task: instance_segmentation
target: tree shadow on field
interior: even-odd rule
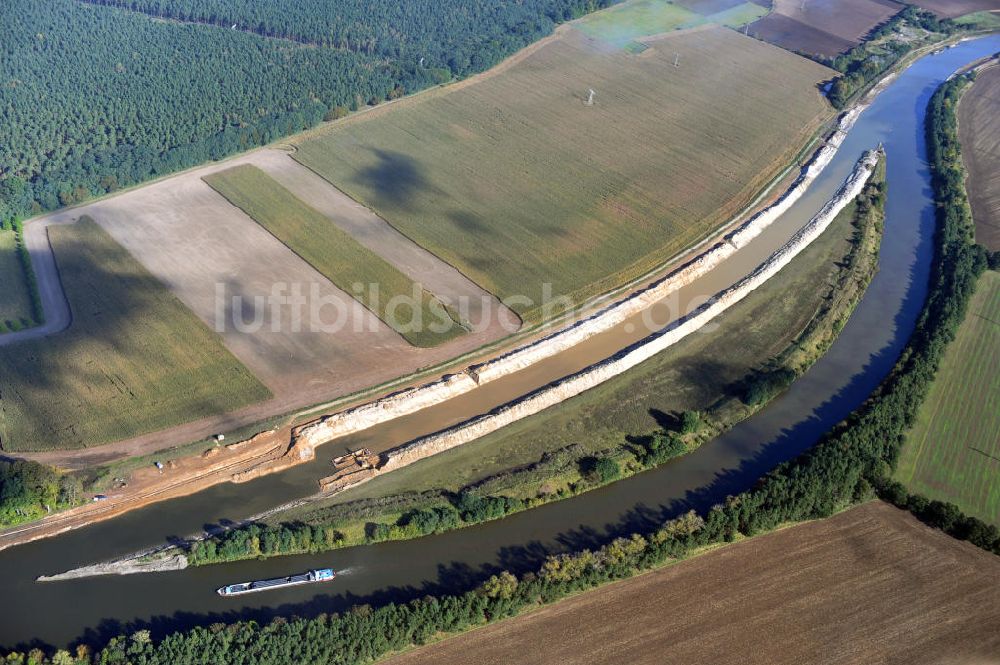
[[[422,173],[417,161],[409,155],[393,151],[371,149],[378,162],[361,170],[352,178],[356,184],[373,192],[373,202],[376,207],[406,207],[412,203],[415,193],[430,186]]]
[[[179,305],[167,289],[93,221],[85,217],[75,224],[48,229],[61,281],[65,289],[72,316],[71,326],[62,333],[0,347],[0,391],[5,398],[10,434],[21,439],[0,442],[5,450],[74,449],[127,438],[163,426],[167,417],[159,405],[185,389],[180,385],[129,385],[130,376],[146,376],[145,368],[158,366],[186,353],[184,343],[191,347],[205,343],[199,334],[187,338],[185,320],[175,320]],[[183,414],[186,420],[226,412],[230,402],[224,389],[205,394]],[[161,336],[159,345],[141,331],[161,330],[168,326],[180,339]],[[108,422],[82,427],[79,421],[90,417],[99,418],[108,413]],[[202,324],[188,311],[192,326]]]

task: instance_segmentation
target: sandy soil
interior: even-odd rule
[[[108,519],[155,502],[188,495],[219,483],[231,481],[234,475],[251,471],[259,465],[279,458],[287,450],[291,428],[284,428],[263,432],[246,441],[208,450],[204,453],[168,462],[161,471],[151,465],[129,473],[127,488],[108,491],[106,500],[87,504],[49,516],[41,520],[0,530],[0,550],[55,535],[96,522]]]
[[[963,160],[968,172],[967,189],[973,214],[977,241],[993,251],[1000,251],[1000,65],[994,64],[980,71],[974,85],[964,94],[959,107],[959,129]]]
[[[718,550],[679,564],[574,597],[538,611],[389,659],[392,665],[435,663],[489,665],[505,663],[564,664],[765,663],[1000,663],[1000,558],[924,526],[907,514],[876,501],[826,520],[801,525]]]

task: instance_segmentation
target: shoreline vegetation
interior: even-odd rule
[[[701,411],[685,410],[673,427],[646,435],[625,437],[618,445],[596,453],[573,444],[545,453],[536,462],[505,470],[469,484],[457,491],[429,490],[342,503],[317,511],[326,515],[318,520],[275,523],[280,514],[266,524],[252,523],[203,540],[192,542],[187,554],[190,564],[197,565],[287,554],[300,554],[384,541],[407,539],[481,523],[576,495],[645,471],[698,448],[765,406],[824,354],[837,336],[875,274],[884,213],[884,158],[863,193],[841,213],[855,228],[849,251],[841,258],[837,276],[822,304],[787,348],[744,379],[741,396],[721,395]]]
[[[894,368],[866,402],[806,453],[777,467],[750,489],[732,497],[702,516],[692,512],[669,521],[657,529],[615,539],[601,548],[549,557],[536,571],[519,575],[502,571],[466,593],[426,597],[403,604],[391,602],[376,608],[366,605],[341,614],[275,620],[263,626],[252,620],[175,632],[156,642],[147,629],[112,639],[93,656],[96,662],[195,663],[209,658],[216,663],[240,662],[247,650],[253,650],[259,663],[298,662],[367,663],[402,650],[518,614],[544,604],[690,556],[700,549],[757,535],[791,523],[824,518],[878,495],[909,510],[930,526],[1000,555],[1000,530],[961,513],[954,506],[909,494],[901,484],[890,480],[906,430],[916,416],[942,356],[963,317],[978,277],[986,268],[986,250],[970,242],[971,222],[962,203],[965,197],[962,177],[955,179],[957,141],[954,113],[948,102],[962,76],[942,84],[929,103],[926,126],[937,211],[934,264],[928,295],[915,329]],[[39,649],[31,654],[32,662],[74,662],[69,651],[57,652],[50,660]],[[91,651],[83,646],[77,661],[91,662]],[[25,662],[24,654],[14,654],[9,662]]]

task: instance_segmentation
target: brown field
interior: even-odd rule
[[[994,252],[1000,250],[1000,66],[992,66],[980,72],[973,86],[964,94],[959,107],[959,128],[963,159],[968,173],[967,188],[975,224],[976,240]]]
[[[707,553],[687,561],[573,597],[540,610],[386,660],[393,665],[450,664],[489,665],[529,662],[535,665],[628,663],[632,665],[755,663],[811,663],[987,664],[1000,662],[1000,558],[924,526],[907,514],[875,501],[825,520],[800,525]]]
[[[552,283],[552,292],[581,301],[636,278],[707,235],[745,207],[767,183],[789,163],[832,112],[816,87],[834,72],[727,29],[717,27],[671,33],[643,42],[649,47],[637,56],[568,28],[499,74],[430,94],[334,124],[299,141],[294,157],[501,299],[522,294],[532,301],[514,308],[528,318],[539,317],[543,282]],[[590,86],[598,92],[594,106],[584,104]],[[674,68],[675,52],[685,64]]]
[[[764,40],[790,50],[827,56],[834,56],[847,50],[856,45],[873,29],[899,12],[904,6],[889,0],[786,0],[775,0],[773,13],[749,26],[750,33]]]
[[[994,10],[1000,9],[997,0],[909,0],[909,4],[913,4],[933,12],[943,18],[952,18],[979,11]]]

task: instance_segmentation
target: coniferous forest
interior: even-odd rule
[[[330,2],[276,2],[272,0],[161,2],[143,0],[93,3],[80,0],[8,0],[0,5],[0,219],[22,218],[273,141],[359,107],[482,70],[552,30],[555,23],[603,5],[609,0],[458,1],[398,3],[387,0]]]

